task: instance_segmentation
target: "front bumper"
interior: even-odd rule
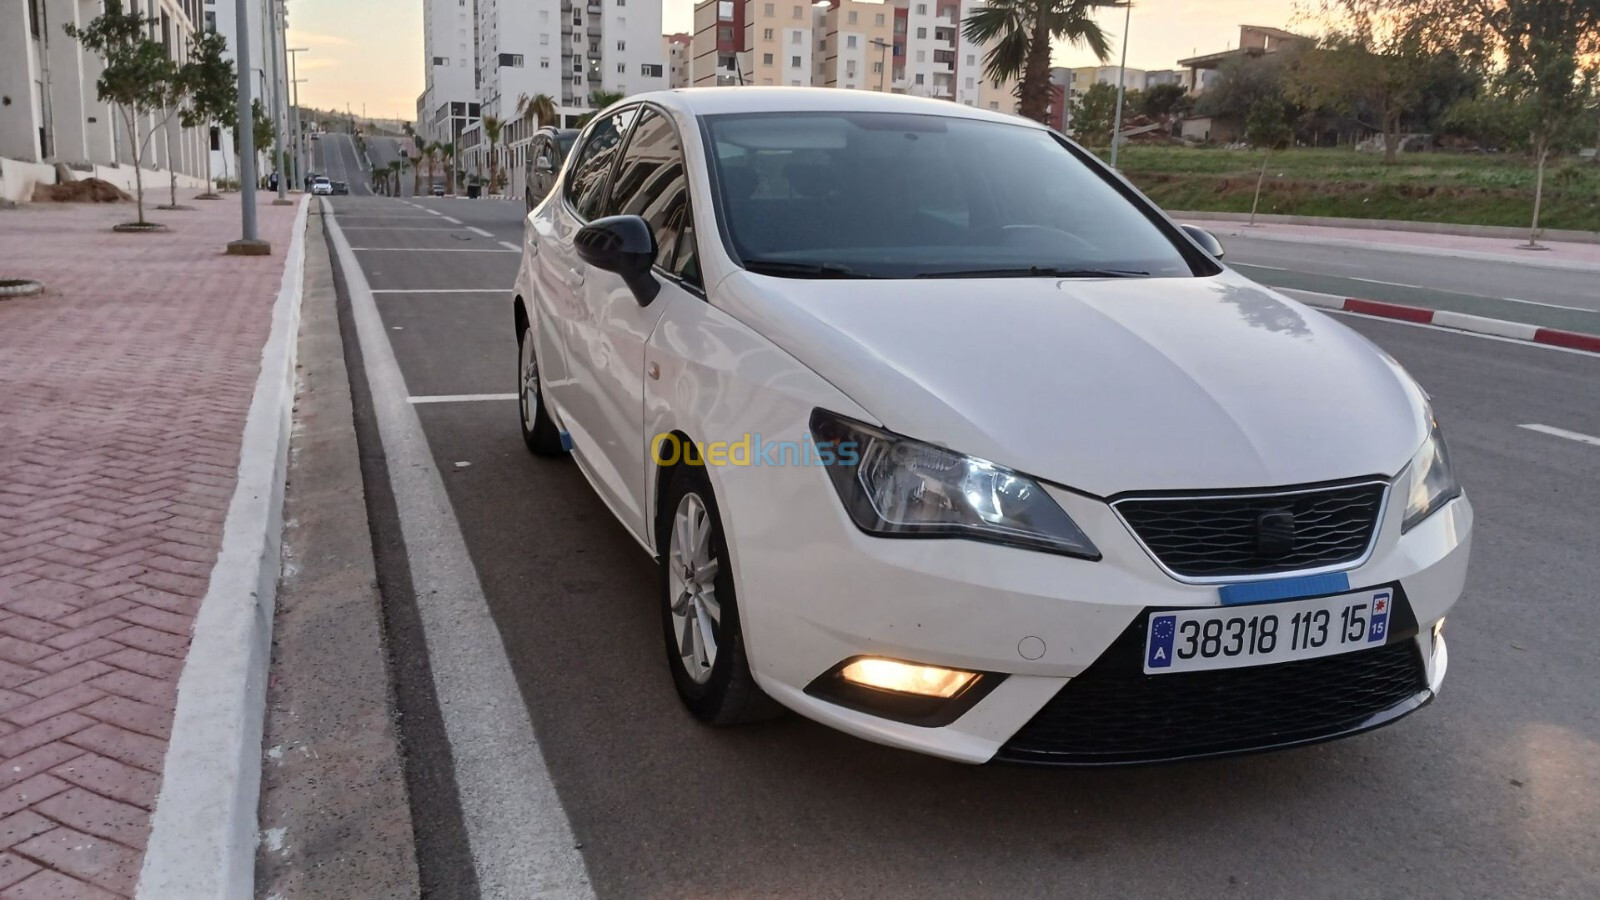
[[[1418,708],[1438,691],[1447,653],[1432,628],[1456,602],[1465,581],[1473,513],[1464,496],[1401,536],[1401,504],[1392,501],[1383,512],[1371,557],[1348,573],[1351,590],[1393,584],[1403,593],[1416,624],[1408,631],[1396,629],[1386,647],[1337,657],[1359,667],[1369,653],[1409,654],[1410,680],[1382,696],[1393,700],[1296,729],[1235,732],[1221,740],[1156,740],[1111,754],[1040,753],[1040,743],[1023,746],[1029,724],[1080,695],[1071,683],[1094,686],[1099,672],[1125,664],[1119,642],[1142,639],[1144,618],[1150,609],[1219,606],[1217,586],[1180,583],[1161,570],[1107,504],[1055,489],[1053,495],[1103,552],[1095,562],[962,540],[897,540],[867,536],[850,524],[819,469],[763,470],[711,467],[729,532],[745,634],[754,677],[773,698],[807,717],[868,740],[974,764],[999,759],[1063,763],[1123,763],[1243,752],[1322,740],[1376,727]],[[806,687],[844,660],[864,654],[1003,675],[992,689],[951,723],[930,727],[865,713],[807,693]],[[1173,691],[1184,675],[1149,676]],[[1294,663],[1231,672],[1267,673]]]

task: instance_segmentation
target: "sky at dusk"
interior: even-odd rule
[[[423,87],[421,0],[293,0],[290,4],[290,46],[311,48],[300,56],[301,103],[320,108],[344,108],[348,103],[358,115],[365,101],[367,116],[413,118],[416,100]],[[1296,0],[1216,0],[1203,4],[1185,0],[1142,0],[1133,9],[1127,65],[1144,69],[1171,68],[1178,58],[1229,48],[1236,43],[1239,24],[1285,27],[1295,24]],[[664,32],[690,31],[693,0],[666,0],[663,18]],[[1109,9],[1102,14],[1102,23],[1113,38],[1113,65],[1120,50],[1123,11]],[[1058,46],[1054,61],[1060,65],[1088,65],[1094,62],[1089,53]]]

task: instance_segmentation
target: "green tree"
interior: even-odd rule
[[[1153,119],[1164,119],[1187,110],[1191,105],[1192,99],[1185,88],[1179,84],[1174,83],[1156,85],[1143,92],[1141,104],[1138,108],[1141,113]]]
[[[516,116],[519,121],[530,122],[535,129],[556,121],[557,113],[554,100],[550,95],[542,93],[531,96],[524,93],[519,96],[516,107]]]
[[[1195,110],[1198,115],[1226,120],[1242,126],[1246,123],[1253,109],[1264,99],[1282,101],[1285,97],[1285,59],[1293,55],[1293,50],[1286,50],[1257,57],[1241,57],[1227,61],[1220,67],[1217,80],[1200,95],[1195,104]]]
[[[260,98],[252,98],[252,136],[257,155],[271,152],[269,148],[274,141],[276,132],[273,121],[267,113]],[[233,143],[236,148],[242,144],[236,115],[233,130]]]
[[[482,132],[486,142],[485,149],[489,168],[488,191],[493,192],[498,180],[498,160],[500,140],[506,124],[496,116],[483,116],[481,120]]]
[[[1106,35],[1091,17],[1092,8],[1123,4],[1086,0],[994,0],[970,14],[963,24],[963,32],[970,41],[991,46],[984,59],[984,76],[994,81],[1018,80],[1019,111],[1021,116],[1046,123],[1051,100],[1050,61],[1053,41],[1065,41],[1072,46],[1087,48],[1103,63],[1110,57],[1110,47]]]
[[[1100,82],[1091,85],[1080,97],[1072,112],[1071,125],[1074,139],[1087,146],[1109,146],[1111,132],[1114,126],[1116,103],[1116,88],[1112,85]]]
[[[235,63],[223,56],[226,49],[226,38],[214,31],[200,31],[191,36],[189,60],[182,69],[182,76],[189,85],[189,102],[180,116],[182,125],[192,128],[232,127],[237,116],[237,89]],[[207,190],[200,196],[208,199],[214,198],[209,141],[205,153]]]
[[[576,124],[580,127],[584,126],[599,112],[623,99],[626,95],[620,92],[597,90],[590,93],[589,101],[592,111],[579,118]]]
[[[159,122],[142,138],[138,125],[163,112],[166,91],[177,74],[163,46],[148,36],[154,20],[134,13],[123,13],[121,0],[106,0],[105,11],[82,28],[70,22],[64,27],[65,33],[101,58],[104,67],[96,82],[97,98],[103,102],[115,104],[123,119],[134,163],[137,224],[146,225],[142,179],[143,158],[150,138],[159,128]]]
[[[1265,96],[1252,108],[1247,119],[1245,135],[1250,144],[1264,149],[1262,165],[1257,182],[1248,224],[1254,226],[1257,211],[1267,169],[1273,151],[1293,140],[1293,130],[1290,124],[1290,110],[1284,102]]]

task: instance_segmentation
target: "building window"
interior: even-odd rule
[[[971,66],[975,65],[975,54],[968,54],[966,58],[966,65]]]
[[[768,40],[772,40],[774,37],[774,29],[770,28],[765,28],[763,32],[763,39]]]
[[[915,84],[921,85],[925,83],[923,73],[917,73],[915,76]]]
[[[771,53],[764,53],[762,59],[763,65],[772,65],[774,62],[774,55]]]
[[[927,38],[927,29],[924,27],[919,27],[916,31],[916,38],[920,40]]]
[[[539,13],[539,21],[542,23],[547,23],[549,20],[549,10],[541,10]]]
[[[549,38],[548,34],[540,34],[540,44],[547,46],[549,43]]]
[[[763,9],[764,15],[770,17],[775,15],[775,3],[765,3]]]
[[[434,66],[449,66],[449,59],[445,57],[434,56],[432,61]]]
[[[920,16],[927,15],[927,8],[926,4],[917,4],[916,9],[916,14]]]
[[[965,87],[970,90],[974,88],[975,84],[973,78],[969,77],[965,79]]]
[[[879,62],[873,62],[873,68],[872,70],[874,74],[881,74],[883,71],[883,64],[880,60]]]
[[[850,11],[847,15],[848,24],[855,25],[858,21],[858,11]]]
[[[550,61],[548,57],[541,57],[540,62],[540,69],[548,69],[550,66]]]
[[[792,18],[798,20],[803,19],[803,6],[797,5],[793,7]]]
[[[625,63],[617,63],[617,70],[618,74],[625,74],[626,68]]]
[[[647,77],[662,77],[663,73],[663,66],[658,64],[641,64],[641,74]]]
[[[793,30],[791,33],[791,44],[798,44],[802,42],[803,32],[799,30]]]
[[[790,86],[801,86],[801,82],[798,80],[790,80]]]
[[[718,26],[718,37],[719,41],[731,41],[733,38],[733,30],[731,26]]]
[[[620,29],[626,28],[625,18],[620,16],[616,18],[616,26]]]
[[[999,107],[997,101],[991,101],[989,104],[989,109],[998,111]]]
[[[791,56],[791,68],[801,68],[801,56]]]
[[[916,53],[916,61],[920,63],[925,61],[925,51],[919,50]]]
[[[625,41],[619,40],[617,43],[617,51],[625,51]]]
[[[846,45],[848,49],[853,49],[857,47],[857,37],[854,35],[847,36],[847,41]]]
[[[881,13],[877,13],[875,16],[874,24],[878,26],[883,26],[885,23],[885,14]]]
[[[847,60],[846,67],[846,75],[853,78],[856,74],[856,60]]]
[[[583,79],[581,75],[574,75],[572,79],[572,84],[575,86],[583,86]]]
[[[718,7],[718,16],[719,20],[728,21],[732,19],[734,15],[734,5],[732,0],[719,0]]]

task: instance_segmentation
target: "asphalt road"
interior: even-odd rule
[[[1435,308],[1550,327],[1600,334],[1600,273],[1506,264],[1499,262],[1285,242],[1259,238],[1226,236],[1227,261],[1246,275],[1267,285]]]
[[[326,133],[312,143],[312,173],[324,175],[335,181],[345,181],[349,186],[351,196],[371,196],[371,173],[357,151],[352,136],[341,133]]]
[[[861,742],[799,718],[734,730],[704,729],[678,707],[661,649],[654,565],[624,533],[570,462],[532,459],[520,443],[514,401],[516,359],[508,288],[518,257],[500,242],[520,242],[521,204],[493,201],[336,197],[337,219],[367,280],[501,642],[480,652],[505,653],[598,896],[1220,897],[1600,897],[1600,628],[1593,616],[1600,527],[1600,447],[1520,427],[1531,423],[1600,436],[1600,357],[1352,316],[1342,318],[1398,358],[1431,392],[1479,520],[1468,592],[1450,619],[1451,671],[1440,699],[1403,723],[1352,739],[1284,753],[1162,767],[1096,771],[960,766]],[[432,600],[415,592],[372,417],[373,386],[353,378],[399,694],[424,886],[431,897],[475,896],[477,888],[459,798],[474,790],[451,765],[472,737],[446,734],[429,672],[454,661],[429,658],[418,615]],[[1287,245],[1247,248],[1237,241],[1230,251],[1314,278],[1348,277],[1351,271]],[[1546,269],[1514,272],[1522,293],[1552,298],[1572,286]],[[415,402],[450,395],[490,395],[487,399]]]

